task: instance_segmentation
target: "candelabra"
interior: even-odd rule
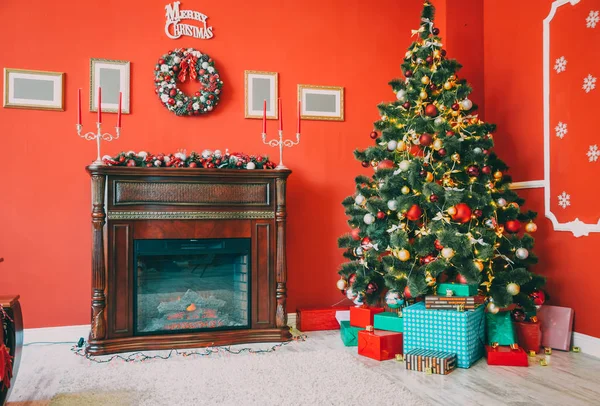
[[[97,146],[97,159],[93,163],[93,165],[106,165],[101,158],[100,145],[102,140],[109,142],[115,139],[119,139],[121,127],[115,127],[115,135],[108,133],[102,133],[102,123],[96,123],[97,128],[97,132],[88,132],[82,135],[82,124],[76,124],[77,134],[81,137],[87,140],[96,140]]]
[[[279,163],[275,169],[288,169],[283,163],[283,147],[292,147],[299,144],[300,140],[300,132],[296,133],[296,141],[290,140],[283,140],[283,130],[279,130],[279,139],[277,140],[275,139],[267,141],[266,138],[267,134],[263,132],[262,137],[263,143],[268,145],[274,147],[278,146],[280,155]]]

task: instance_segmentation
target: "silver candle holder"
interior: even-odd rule
[[[115,135],[108,133],[102,133],[102,123],[96,122],[97,129],[97,133],[89,132],[82,134],[82,124],[76,124],[77,134],[81,137],[88,141],[95,140],[97,145],[97,159],[93,163],[93,165],[106,165],[101,158],[101,149],[100,145],[102,141],[110,142],[119,138],[120,134],[121,127],[115,127]]]

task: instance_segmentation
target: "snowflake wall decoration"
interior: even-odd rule
[[[558,73],[560,73],[566,70],[566,66],[568,62],[564,56],[560,56],[562,57],[556,59],[554,67],[554,70]]]
[[[563,191],[561,195],[558,196],[559,203],[558,204],[564,209],[566,209],[566,207],[571,205],[570,200],[571,196],[564,191]]]
[[[595,28],[597,23],[600,21],[600,15],[599,11],[595,11],[591,10],[586,20],[587,25],[586,23],[587,28]]]
[[[560,138],[561,139],[565,138],[564,137],[567,133],[568,132],[566,123],[559,122],[555,128],[555,130],[556,136]]]
[[[588,94],[591,90],[595,89],[596,85],[595,84],[597,80],[598,79],[590,74],[588,74],[588,75],[585,79],[584,77],[584,82],[582,88]]]
[[[589,162],[596,162],[600,156],[600,151],[597,145],[591,145],[590,144],[589,149],[586,155],[588,156],[589,160]]]

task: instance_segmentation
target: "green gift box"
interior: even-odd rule
[[[496,343],[500,345],[509,345],[515,343],[515,333],[510,312],[506,311],[507,312],[501,312],[494,314],[490,313],[486,313],[486,330],[487,344]]]
[[[384,330],[403,333],[403,318],[398,316],[398,312],[385,312],[374,315],[374,328],[380,330]]]
[[[345,346],[358,346],[358,332],[365,329],[362,328],[351,326],[349,321],[340,321],[340,332],[342,340]]]
[[[442,296],[446,296],[448,290],[452,291],[454,296],[459,296],[463,297],[476,296],[478,293],[478,285],[474,284],[468,284],[446,283],[440,283],[437,288],[437,295]]]

